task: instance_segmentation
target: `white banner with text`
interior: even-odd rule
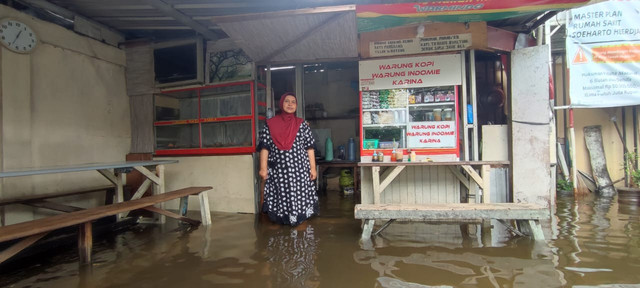
[[[607,1],[571,10],[567,27],[566,49],[567,61],[570,72],[570,89],[571,107],[612,107],[640,105],[640,0],[630,1]]]

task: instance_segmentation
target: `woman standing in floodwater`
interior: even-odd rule
[[[259,144],[257,149],[260,153],[260,167],[259,174],[265,182],[264,197],[261,210],[268,215],[271,221],[282,224],[297,226],[313,215],[317,214],[318,208],[318,199],[313,181],[316,177],[316,170],[314,148],[314,140],[310,128],[302,119],[295,116],[298,101],[293,93],[285,93],[279,100],[280,113],[268,120],[260,135]]]

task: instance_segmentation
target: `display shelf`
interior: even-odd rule
[[[252,81],[239,82],[164,91],[155,95],[154,99],[155,113],[155,155],[198,155],[241,154],[250,153],[255,150],[256,120],[265,117],[265,109],[256,109],[254,105],[260,99],[264,105],[264,85],[256,84]]]
[[[388,111],[405,111],[406,109],[406,107],[402,108],[386,108],[388,109],[380,108],[369,108],[367,109],[363,108],[363,111],[366,112],[371,112]]]
[[[455,104],[455,102],[430,102],[430,103],[412,104],[408,104],[409,107],[422,107],[439,106],[454,106]]]

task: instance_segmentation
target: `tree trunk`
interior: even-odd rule
[[[596,182],[597,188],[597,192],[601,196],[610,197],[614,196],[616,192],[607,169],[606,160],[602,143],[601,126],[588,126],[583,129],[587,148],[589,152],[593,176]]]

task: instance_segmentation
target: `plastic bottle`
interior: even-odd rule
[[[396,154],[396,156],[395,157],[397,162],[403,162],[403,150],[401,149],[397,149]]]
[[[394,148],[391,153],[390,157],[390,161],[393,162],[397,161],[396,160],[396,149]]]
[[[325,160],[328,161],[332,161],[333,159],[333,144],[331,138],[328,137],[326,140],[325,145]]]
[[[348,160],[351,161],[355,161],[356,156],[355,153],[355,143],[353,138],[350,138],[348,142]]]
[[[415,151],[411,151],[410,156],[410,161],[412,162],[416,162],[416,158],[417,156]]]
[[[374,152],[372,156],[372,162],[378,162],[378,156],[377,151],[374,150]]]

